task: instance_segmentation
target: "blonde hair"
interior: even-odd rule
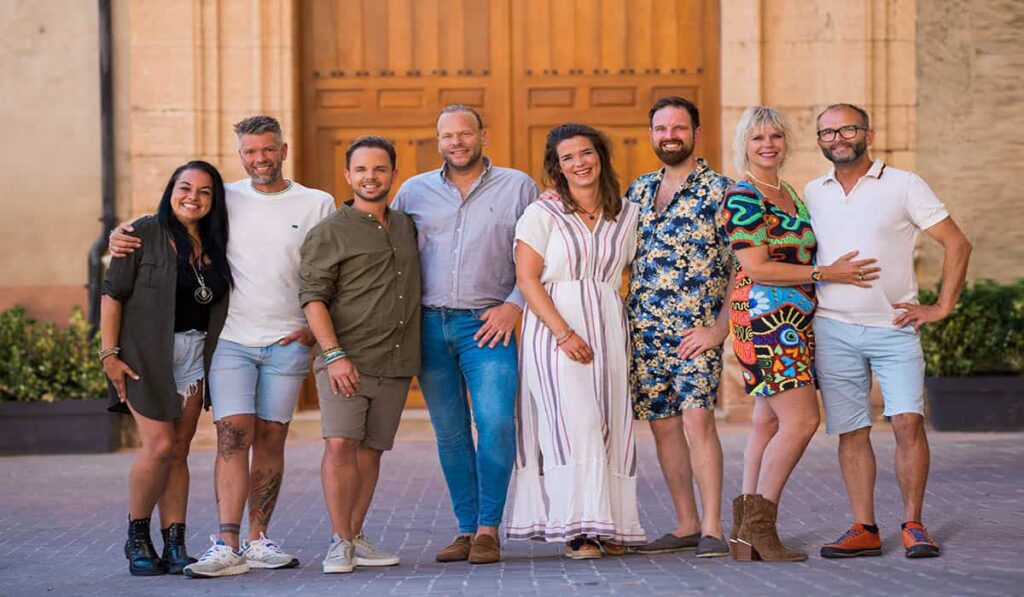
[[[751,137],[762,128],[769,128],[781,132],[788,146],[791,138],[790,130],[784,118],[776,109],[766,106],[753,106],[746,109],[737,124],[733,142],[733,159],[739,176],[743,175],[748,168],[748,162],[746,154],[746,146]],[[780,167],[785,161],[786,155],[784,155]]]

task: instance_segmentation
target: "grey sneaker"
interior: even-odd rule
[[[694,534],[681,537],[669,533],[656,540],[635,548],[635,552],[643,554],[651,554],[668,553],[693,550],[697,547],[700,539],[700,532]]]
[[[182,572],[186,576],[197,578],[210,578],[242,574],[249,571],[250,566],[243,552],[235,550],[217,539],[217,535],[212,535],[211,540],[214,544],[202,554],[197,562],[187,565]]]
[[[332,540],[324,560],[323,561],[323,571],[325,574],[334,573],[350,573],[354,571],[356,564],[355,546],[351,542],[341,539],[339,535],[336,533],[332,535]]]
[[[398,565],[400,561],[396,555],[381,550],[376,546],[364,535],[360,534],[353,541],[355,552],[355,561],[356,565],[369,567],[388,566]]]
[[[699,540],[696,549],[696,557],[701,558],[723,557],[729,555],[729,546],[724,540],[710,535],[704,535]]]
[[[277,569],[297,567],[299,563],[297,558],[282,551],[278,545],[261,533],[259,539],[245,544],[243,552],[251,568]]]

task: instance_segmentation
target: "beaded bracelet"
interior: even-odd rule
[[[321,355],[322,360],[325,366],[333,362],[347,357],[347,353],[339,348],[330,352],[327,356]]]
[[[335,346],[322,351],[320,356],[323,358],[327,358],[334,354],[341,352],[345,352],[339,347]]]

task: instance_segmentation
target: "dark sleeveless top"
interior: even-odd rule
[[[177,273],[174,332],[182,332],[190,330],[208,331],[210,315],[210,307],[227,294],[228,286],[226,279],[211,265],[197,266],[198,272],[203,278],[207,287],[212,291],[212,299],[203,305],[196,300],[195,294],[200,286],[195,270],[183,256],[177,255]]]

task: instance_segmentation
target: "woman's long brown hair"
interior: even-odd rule
[[[563,141],[576,137],[584,137],[590,140],[599,157],[601,168],[598,193],[600,205],[603,211],[602,217],[613,222],[622,210],[622,199],[620,189],[619,178],[612,165],[611,158],[610,145],[605,135],[591,126],[574,123],[567,123],[551,129],[547,136],[544,156],[545,184],[554,188],[559,193],[565,214],[582,211],[578,202],[572,197],[567,180],[561,170],[557,147]]]

